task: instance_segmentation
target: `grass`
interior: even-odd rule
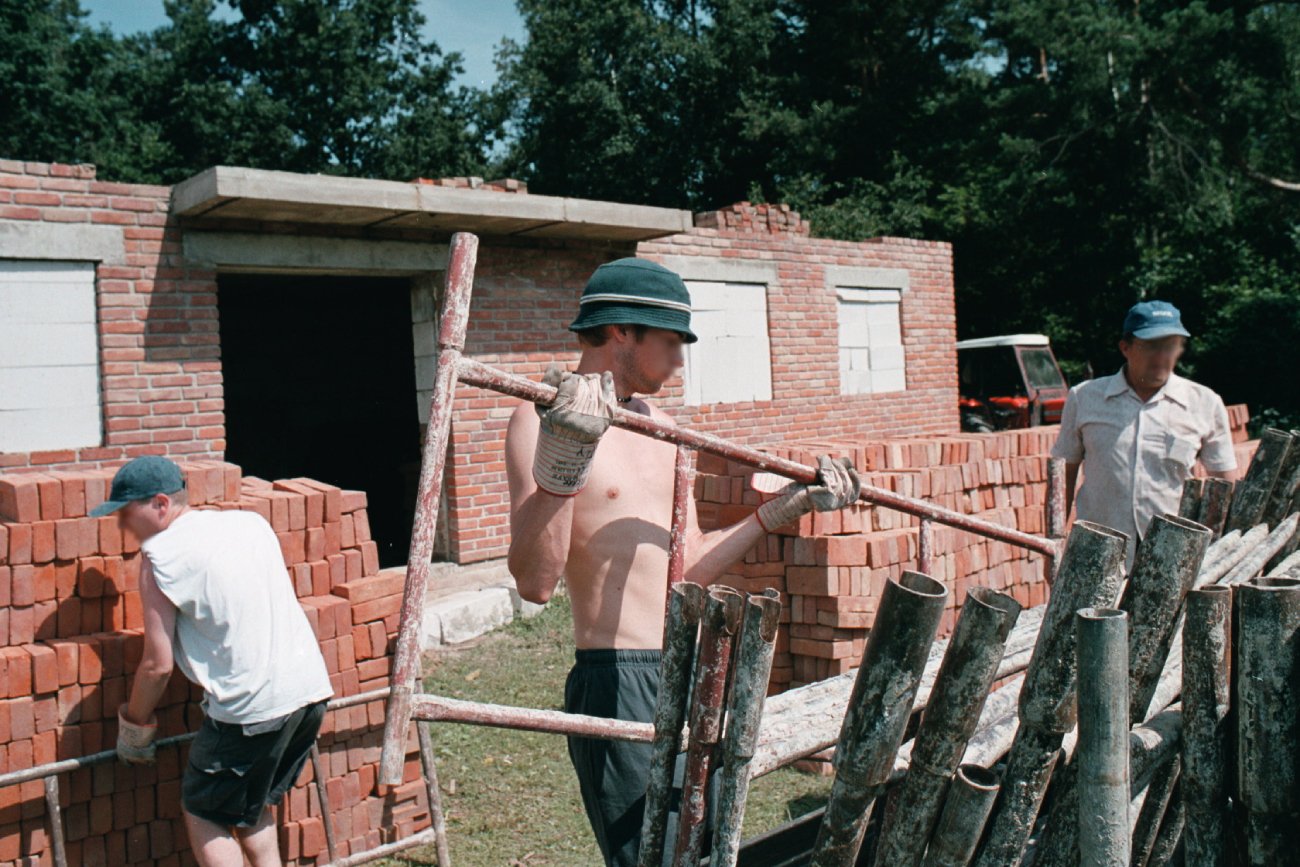
[[[598,867],[602,863],[587,822],[563,736],[449,724],[434,728],[435,753],[446,814],[451,857],[456,867],[559,865],[566,867]],[[469,646],[426,655],[424,688],[431,693],[485,702],[560,709],[564,681],[573,660],[572,619],[567,597],[557,597],[535,618],[516,621]],[[746,836],[766,831],[825,803],[830,780],[783,769],[754,781],[748,801],[745,824]],[[380,862],[387,866],[436,864],[433,852],[416,849],[405,858]]]

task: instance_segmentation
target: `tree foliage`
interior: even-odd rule
[[[788,202],[809,216],[818,235],[851,239],[893,234],[952,240],[955,249],[959,330],[964,337],[1040,329],[1051,335],[1072,376],[1115,369],[1118,321],[1134,300],[1158,297],[1176,302],[1197,335],[1185,369],[1228,397],[1300,422],[1300,394],[1280,374],[1295,369],[1300,328],[1300,4],[1254,0],[518,0],[528,37],[499,49],[500,80],[487,92],[457,86],[458,56],[440,52],[413,0],[167,0],[168,24],[155,32],[121,39],[87,25],[76,0],[0,0],[0,154],[98,163],[107,178],[171,182],[215,163],[395,178],[487,172],[522,177],[538,192],[703,209],[746,198]]]

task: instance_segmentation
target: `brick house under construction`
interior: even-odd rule
[[[215,167],[172,187],[100,182],[92,166],[0,161],[0,472],[111,467],[139,454],[165,454],[178,459],[226,459],[265,479],[308,476],[369,493],[372,525],[384,565],[403,563],[434,362],[434,324],[450,232],[464,229],[482,237],[467,350],[472,356],[535,379],[552,362],[576,359],[576,342],[566,328],[588,274],[604,261],[632,254],[654,259],[682,273],[693,293],[700,342],[690,347],[685,372],[658,400],[683,423],[749,443],[953,432],[958,426],[951,245],[887,237],[854,244],[811,238],[805,221],[785,207],[743,204],[705,213],[529,194],[523,184],[463,179],[408,183]],[[506,490],[500,446],[513,401],[465,388],[455,421],[440,548],[445,558],[463,564],[500,557],[507,547]]]

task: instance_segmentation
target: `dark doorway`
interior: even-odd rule
[[[409,280],[389,278],[262,275],[224,275],[219,278],[219,308],[227,437],[226,459],[241,466],[245,473],[272,480],[302,476],[367,493],[371,528],[383,567],[406,563],[420,457]]]

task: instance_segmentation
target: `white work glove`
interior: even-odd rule
[[[126,705],[124,703],[119,709],[118,719],[119,729],[116,750],[118,758],[122,761],[131,764],[152,764],[156,757],[155,740],[157,736],[157,727],[156,718],[146,725],[135,724],[125,718]]]
[[[612,373],[581,375],[551,367],[543,378],[543,383],[556,387],[558,391],[555,401],[549,407],[535,406],[540,418],[540,431],[534,458],[533,477],[541,489],[558,496],[575,496],[586,484],[598,442],[611,423],[617,403]]]
[[[861,490],[861,481],[849,458],[832,459],[823,455],[818,462],[820,484],[808,485],[789,483],[779,490],[779,496],[761,505],[757,511],[757,517],[763,528],[769,532],[796,520],[812,511],[832,511],[841,509],[857,501]],[[756,490],[772,492],[771,478],[780,478],[769,474],[755,474],[752,484]]]

